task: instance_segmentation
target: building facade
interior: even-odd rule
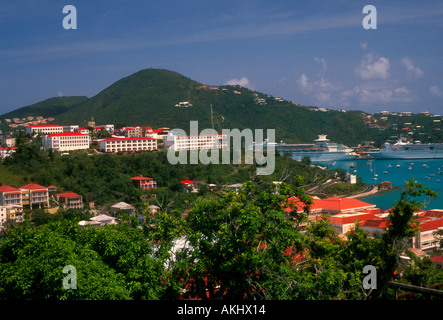
[[[6,206],[4,207],[15,206],[22,206],[22,194],[21,190],[15,188],[10,186],[0,186],[0,206]]]
[[[84,149],[88,149],[90,145],[90,139],[89,135],[85,135],[77,132],[66,132],[64,133],[59,133],[47,135],[42,138],[43,143],[43,147],[45,150],[52,149],[58,151],[67,151]]]
[[[218,134],[196,135],[176,135],[171,132],[163,137],[164,145],[165,149],[174,151],[189,150],[204,150],[223,149],[228,147],[228,139],[226,134]]]
[[[135,137],[133,138],[114,138],[104,139],[99,141],[99,150],[108,153],[127,152],[146,151],[150,151],[157,150],[157,140],[152,138],[146,137]]]
[[[0,159],[5,159],[5,158],[10,156],[11,154],[17,150],[17,147],[13,146],[15,147],[0,147]]]
[[[66,192],[64,193],[60,193],[55,195],[55,199],[59,202],[60,207],[64,209],[77,208],[83,208],[84,205],[83,202],[82,196],[74,192]]]
[[[157,187],[157,185],[156,181],[153,180],[153,178],[145,177],[142,176],[132,177],[131,179],[136,187],[137,187],[143,190],[148,190],[153,189]]]
[[[49,195],[48,188],[40,185],[31,183],[26,185],[19,188],[22,194],[22,202],[23,206],[28,206],[31,208],[37,205],[40,209],[43,206],[49,206]]]
[[[52,134],[59,133],[63,133],[64,131],[63,126],[57,125],[43,124],[40,124],[36,125],[32,125],[27,127],[26,130],[26,134],[30,134],[31,136],[35,134],[47,135]]]

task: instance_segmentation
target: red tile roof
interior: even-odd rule
[[[385,218],[377,218],[379,219],[375,219],[367,220],[360,225],[368,227],[382,228],[384,229],[389,227],[389,219]]]
[[[57,196],[67,198],[76,198],[81,197],[80,195],[74,192],[64,192],[66,193],[62,193],[56,194]]]
[[[130,179],[135,180],[145,180],[150,179],[152,178],[140,176],[136,176],[138,177],[133,177]]]
[[[155,139],[148,137],[132,137],[130,138],[110,138],[102,140],[100,141],[114,141],[131,140],[155,140]]]
[[[20,192],[20,190],[10,186],[0,186],[0,192]]]
[[[30,128],[49,127],[62,127],[61,125],[45,124],[40,124],[36,125],[33,125],[29,126]]]
[[[441,263],[439,264],[443,263],[443,255],[439,255],[431,257],[430,258],[431,260],[436,263]]]
[[[87,136],[87,135],[77,132],[64,132],[66,133],[61,133],[49,134],[48,137],[56,137],[73,136]]]
[[[313,203],[310,207],[311,210],[320,209],[339,210],[337,211],[345,210],[366,208],[371,207],[375,207],[375,205],[370,204],[357,199],[339,198],[329,198],[325,199],[314,199]],[[288,199],[288,203],[295,205],[298,211],[302,211],[305,206],[305,204],[298,199],[300,198],[292,197]],[[291,211],[291,209],[287,207],[286,211]]]
[[[190,180],[182,180],[181,183],[183,184],[196,183],[196,181]]]
[[[19,188],[21,190],[25,189],[26,190],[35,190],[46,189],[46,190],[49,189],[45,187],[37,184],[31,183],[29,184],[28,184]]]

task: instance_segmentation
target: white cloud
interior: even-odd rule
[[[59,98],[60,97],[63,97],[64,96],[62,92],[60,91],[59,90],[57,94]]]
[[[249,79],[245,77],[243,77],[239,79],[234,78],[227,81],[226,82],[225,84],[228,85],[239,85],[243,87],[248,87],[248,86],[250,83]]]
[[[393,88],[386,88],[366,86],[355,86],[352,90],[350,89],[342,91],[341,95],[344,101],[348,101],[349,98],[354,98],[359,102],[365,104],[379,103],[402,102],[411,102],[412,100],[411,92],[407,88],[403,87]]]
[[[429,88],[430,93],[436,97],[443,97],[443,93],[439,87],[435,85]]]
[[[298,84],[301,90],[304,92],[310,91],[309,88],[309,86],[308,77],[303,73],[297,81]]]
[[[408,57],[405,57],[401,59],[401,63],[406,67],[408,71],[418,78],[422,77],[424,74],[424,73],[420,68],[416,67]]]
[[[314,58],[317,63],[321,64],[323,70],[326,70],[327,68],[327,63],[325,59],[324,58],[320,58],[316,57]]]
[[[341,90],[341,86],[330,81],[322,77],[316,80],[310,81],[308,77],[303,73],[297,81],[298,86],[303,93],[312,97],[314,103],[322,105],[327,104],[331,105],[332,101],[330,101],[334,98],[335,94]]]
[[[360,42],[360,46],[365,52],[367,49],[368,43],[366,42]]]
[[[364,60],[362,60],[360,66],[354,70],[357,75],[362,79],[381,79],[386,80],[389,76],[389,72],[390,64],[388,59],[384,57],[381,57],[376,60],[372,54],[367,54]]]

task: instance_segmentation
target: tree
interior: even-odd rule
[[[415,216],[415,212],[421,208],[424,204],[415,199],[420,197],[437,198],[438,194],[422,184],[415,182],[412,177],[406,184],[405,191],[402,192],[400,199],[392,209],[389,215],[389,226],[387,230],[382,236],[382,248],[380,256],[383,262],[377,271],[379,277],[380,289],[373,293],[373,296],[380,298],[385,294],[388,287],[388,281],[393,280],[394,272],[399,266],[399,257],[407,249],[410,238],[416,234],[418,230],[418,224],[414,223]]]
[[[247,182],[238,194],[228,193],[219,198],[200,198],[190,210],[186,219],[186,236],[192,249],[184,251],[184,256],[174,267],[174,271],[178,278],[184,279],[183,285],[187,290],[186,297],[197,297],[203,299],[227,298],[246,299],[256,298],[267,299],[284,297],[292,282],[287,276],[297,268],[299,262],[293,259],[304,249],[303,235],[295,230],[293,222],[285,219],[283,213],[290,190],[298,193],[287,185],[278,188],[278,194],[272,183],[262,181],[257,183]]]

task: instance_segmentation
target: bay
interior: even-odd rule
[[[347,172],[355,174],[364,182],[368,184],[378,183],[384,181],[390,181],[393,187],[399,187],[389,191],[365,197],[359,198],[361,200],[375,205],[379,208],[386,210],[395,205],[400,198],[401,192],[405,190],[405,182],[410,180],[411,176],[416,181],[428,187],[439,194],[439,198],[431,200],[424,198],[416,199],[425,204],[422,209],[443,209],[443,196],[442,192],[443,186],[443,159],[422,159],[400,160],[377,160],[360,159],[351,161],[337,161],[333,164],[329,164],[329,169],[338,168],[344,169]]]

